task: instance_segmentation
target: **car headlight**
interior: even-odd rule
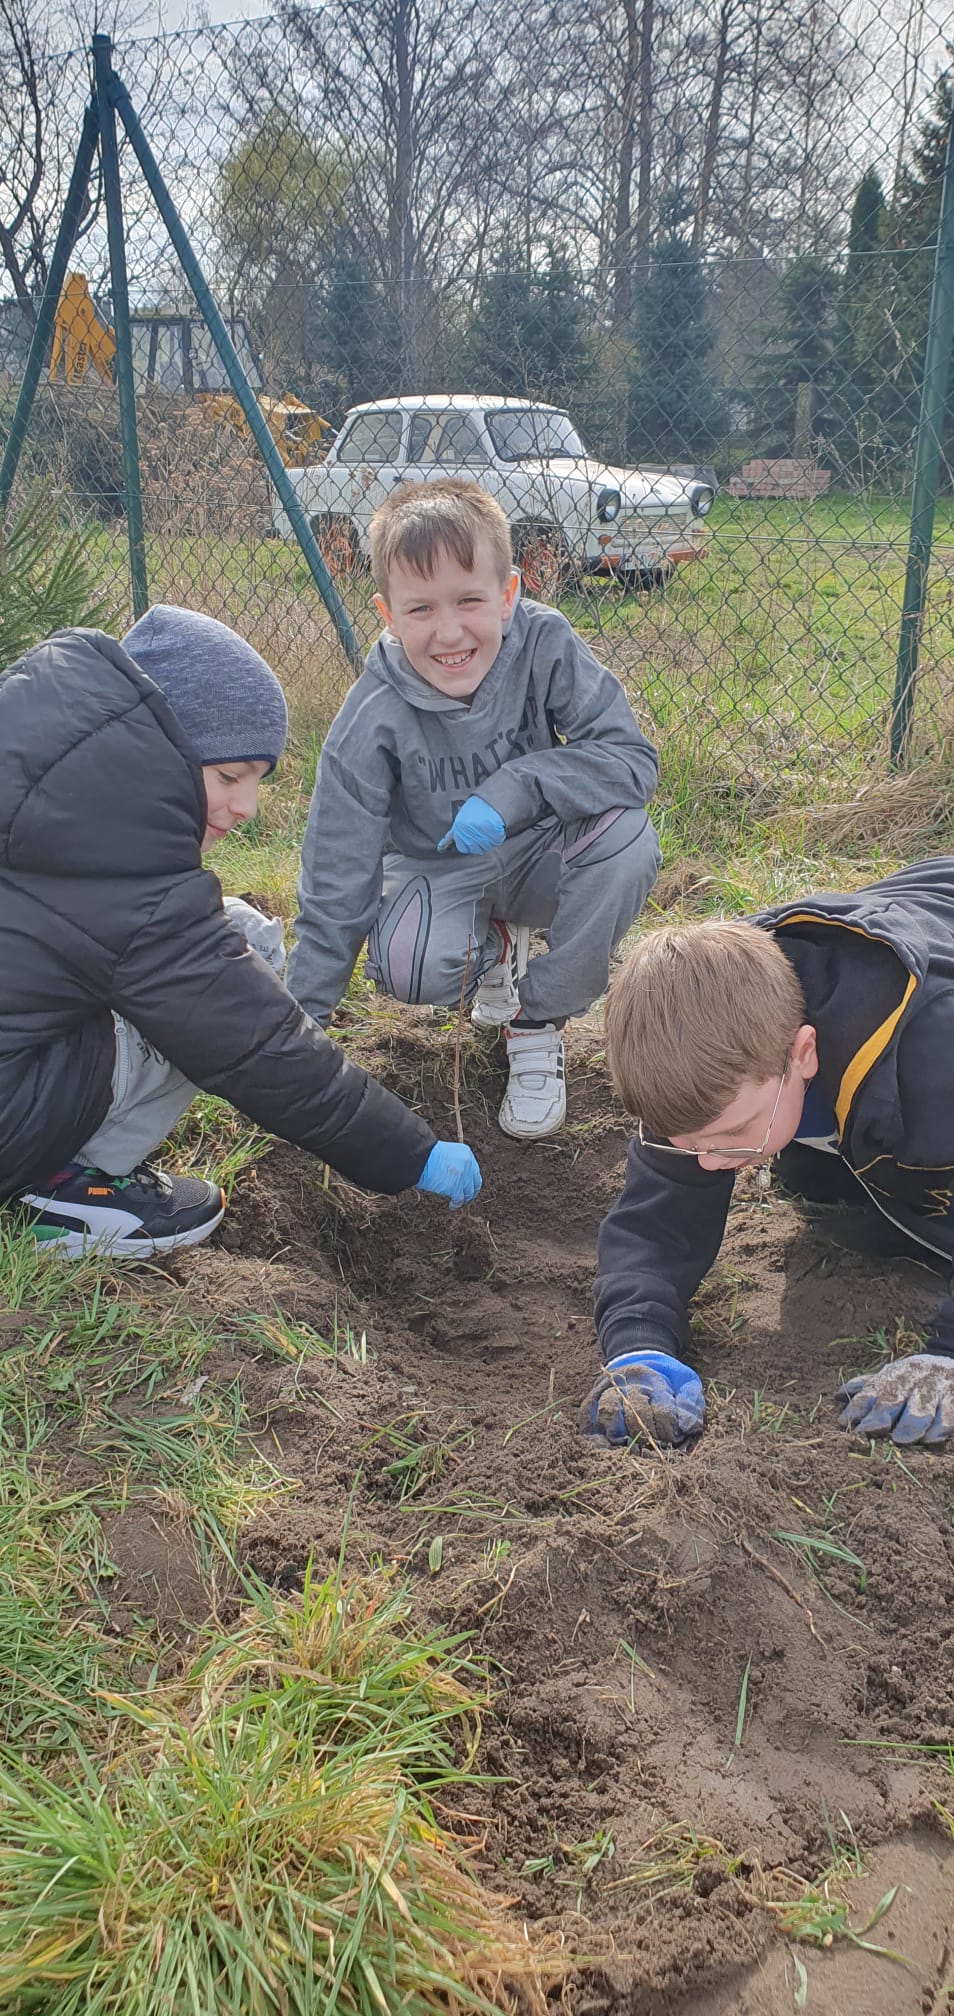
[[[596,500],[596,516],[601,523],[611,523],[616,519],[621,508],[621,494],[618,489],[604,488],[598,493]]]
[[[714,490],[710,485],[700,484],[692,484],[689,489],[689,496],[691,508],[694,515],[702,517],[706,516],[710,510],[714,501]]]

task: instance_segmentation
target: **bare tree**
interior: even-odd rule
[[[721,124],[727,72],[729,62],[730,32],[736,10],[734,0],[721,0],[716,51],[699,173],[692,242],[695,250],[700,250],[706,240],[713,179],[721,136]]]
[[[49,18],[31,11],[29,0],[0,0],[0,252],[17,301],[32,324],[34,317],[34,301],[45,280],[47,243],[59,190],[58,136],[55,119],[55,71]]]
[[[391,291],[402,336],[402,378],[410,384],[419,376],[429,291],[473,253],[474,194],[494,154],[499,40],[492,14],[481,0],[340,0],[332,12],[286,0],[279,13],[298,67],[304,72],[303,95],[347,162],[360,230],[375,271]]]
[[[90,92],[91,35],[100,29],[112,35],[135,27],[140,17],[133,0],[109,0],[85,12],[77,0],[0,0],[0,256],[17,301],[31,323],[46,279],[49,255],[60,219],[67,180],[80,135],[84,106]],[[94,183],[81,215],[81,232],[91,228],[98,210],[98,191]]]

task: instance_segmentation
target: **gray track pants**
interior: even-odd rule
[[[551,818],[482,855],[462,856],[452,850],[425,864],[392,853],[385,858],[382,907],[369,935],[367,971],[379,989],[403,1001],[449,1005],[458,1001],[466,967],[469,997],[500,953],[500,939],[493,918],[545,930],[549,949],[531,960],[519,986],[522,1009],[532,1021],[559,1021],[584,1011],[606,989],[611,953],[633,922],[655,881],[660,859],[656,834],[645,811],[617,808],[567,826]]]
[[[115,1049],[111,1104],[99,1128],[73,1158],[114,1177],[127,1175],[156,1148],[190,1105],[198,1090],[179,1070],[152,1047],[131,1023],[114,1013]],[[231,921],[243,932],[248,943],[281,975],[286,957],[279,919],[269,919],[239,898],[225,897],[224,908]]]

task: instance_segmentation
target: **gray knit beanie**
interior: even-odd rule
[[[283,691],[273,671],[249,643],[217,619],[171,605],[152,606],[122,640],[123,647],[163,693],[202,765],[224,762],[266,761],[273,769],[283,751],[287,732],[287,711]]]

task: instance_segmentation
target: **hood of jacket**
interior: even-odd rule
[[[162,692],[112,638],[96,630],[73,629],[59,632],[23,656],[0,677],[0,868],[17,875],[135,876],[143,872],[172,875],[198,864],[207,811],[201,767]],[[82,854],[76,853],[77,811],[84,811]]]
[[[760,912],[753,922],[775,934],[798,972],[818,1035],[820,1075],[834,1111],[840,1140],[850,1145],[856,1167],[862,1155],[903,1153],[916,1160],[919,1142],[912,1138],[911,1099],[906,1100],[903,1114],[899,1082],[899,1047],[916,1025],[927,1031],[926,1005],[954,985],[954,858],[941,857],[916,864],[850,894],[823,894]],[[945,1060],[925,1055],[921,1067],[927,1073],[945,1071]]]

